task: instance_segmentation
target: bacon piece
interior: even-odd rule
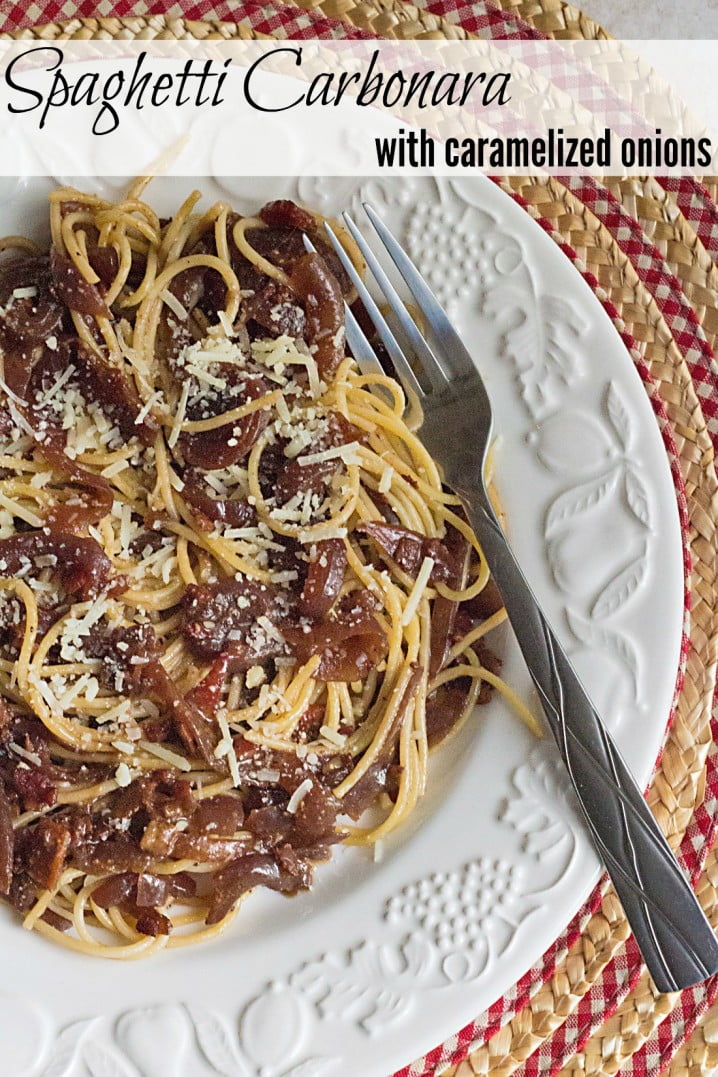
[[[345,356],[343,295],[338,281],[332,274],[323,258],[318,253],[307,253],[296,262],[290,273],[290,283],[303,302],[307,319],[307,340],[314,350],[314,355],[321,378],[330,379]]]
[[[298,229],[305,232],[309,232],[315,227],[316,223],[314,216],[291,200],[287,199],[278,199],[265,204],[259,213],[260,218],[270,227],[281,228]]]
[[[88,282],[74,263],[64,252],[52,247],[50,253],[50,268],[52,276],[52,288],[57,297],[70,309],[89,316],[110,318],[111,314],[98,287]]]
[[[95,539],[87,537],[79,537],[67,531],[46,528],[46,529],[21,532],[0,541],[0,570],[3,575],[17,576],[27,561],[36,564],[39,558],[55,559],[48,566],[56,572],[63,588],[70,594],[86,600],[95,597],[106,588],[112,577],[112,563]]]
[[[60,879],[71,845],[71,831],[58,820],[43,818],[23,833],[25,849],[23,859],[28,874],[33,881],[43,888],[52,889],[56,887]]]
[[[331,609],[339,594],[343,582],[347,564],[347,557],[344,543],[340,538],[322,540],[316,544],[316,556],[310,562],[298,605],[300,614],[315,619],[321,618]]]
[[[171,920],[156,909],[149,909],[142,912],[136,922],[136,930],[141,934],[155,937],[158,935],[169,935],[171,932]]]
[[[187,701],[195,706],[208,717],[214,717],[221,702],[223,688],[227,677],[228,659],[226,655],[221,655],[213,664],[205,676],[185,697]]]
[[[0,781],[0,894],[9,895],[13,879],[14,832],[12,822],[12,815],[11,806],[2,783]]]
[[[57,799],[57,784],[43,768],[34,767],[27,769],[16,765],[13,771],[11,779],[12,788],[18,797],[23,811],[33,811],[54,805]]]
[[[249,579],[224,579],[213,584],[188,586],[182,601],[184,617],[182,632],[187,646],[194,655],[202,659],[212,659],[224,653],[230,653],[236,657],[245,653],[248,661],[253,655],[259,661],[262,644],[252,645],[250,630],[260,616],[273,617],[277,613],[278,593],[274,587]],[[271,653],[279,653],[282,648],[278,641],[269,639]],[[242,638],[234,638],[234,634],[239,634]],[[239,644],[247,644],[244,649]]]
[[[339,681],[350,682],[362,679],[375,667],[387,653],[388,645],[387,639],[375,616],[376,600],[369,590],[361,589],[349,593],[342,601],[335,616],[313,624],[306,633],[300,626],[282,624],[282,631],[295,657],[302,663],[315,655],[321,655],[321,662],[313,677],[321,681]]]
[[[178,830],[174,824],[155,819],[148,824],[141,840],[141,848],[155,857],[169,857],[224,864],[247,852],[251,846],[251,840],[245,837],[240,838],[222,837],[207,833],[192,833]]]
[[[152,859],[132,841],[124,838],[106,839],[102,841],[87,840],[73,845],[71,853],[71,864],[88,874],[101,875],[130,872],[141,873],[149,869]]]
[[[164,905],[171,898],[193,896],[197,890],[194,881],[186,872],[159,876],[146,872],[139,874],[129,872],[108,877],[93,892],[93,901],[101,907],[106,908],[123,905],[129,901],[140,907],[148,907]]]
[[[254,322],[264,330],[273,338],[284,334],[296,339],[304,336],[306,328],[306,316],[304,311],[297,303],[296,295],[290,289],[275,281],[271,281],[244,302],[242,314],[246,322]]]
[[[242,460],[250,451],[272,418],[270,409],[265,408],[249,414],[234,422],[196,433],[183,433],[179,439],[183,455],[188,464],[206,470],[211,470],[228,467]],[[229,410],[265,395],[270,391],[268,383],[262,378],[247,379],[244,402],[233,397]]]
[[[100,908],[109,909],[116,906],[121,906],[135,898],[138,877],[136,873],[126,872],[109,876],[92,892],[92,901]]]

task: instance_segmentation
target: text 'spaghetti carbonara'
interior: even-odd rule
[[[50,195],[50,251],[17,236],[3,240],[0,267],[0,890],[26,926],[83,953],[130,959],[213,937],[229,923],[241,898],[256,886],[291,894],[309,887],[315,863],[328,859],[334,842],[377,843],[407,817],[425,788],[428,751],[496,687],[511,696],[483,639],[504,617],[473,534],[418,438],[406,427],[402,389],[389,377],[363,376],[345,350],[343,301],[353,299],[345,275],[324,238],[321,219],[287,201],[269,203],[254,218],[241,217],[223,202],[199,214],[194,192],[171,219],[160,219],[142,197],[144,180],[118,203],[65,188]],[[305,232],[318,253],[304,251]],[[358,821],[372,807],[372,826]]]

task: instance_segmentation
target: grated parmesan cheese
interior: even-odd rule
[[[435,563],[433,558],[429,557],[425,557],[419,570],[413,587],[410,593],[402,615],[401,622],[402,626],[407,626],[411,621],[415,615],[423,594],[428,584]]]
[[[177,409],[167,441],[169,447],[173,449],[179,438],[185,415],[190,389],[190,383],[187,381],[183,383]]]
[[[8,747],[17,755],[27,761],[37,766],[41,766],[42,761],[38,754],[27,750],[23,748],[19,745],[13,742],[9,742]]]
[[[140,740],[137,745],[150,754],[151,754],[182,771],[187,772],[191,770],[191,765],[189,761],[179,754],[174,752],[162,745],[144,740]]]
[[[348,463],[357,463],[356,450],[359,449],[359,443],[355,441],[342,445],[333,447],[317,452],[305,455],[298,460],[299,466],[306,466],[336,459],[341,459]]]
[[[227,757],[233,785],[238,788],[240,784],[240,775],[238,763],[232,739],[232,735],[225,714],[220,711],[217,715],[217,720],[222,736],[221,744],[226,745],[226,749],[225,753]]]
[[[129,786],[132,780],[132,772],[125,762],[119,764],[115,772],[115,780],[118,786],[122,788]]]
[[[163,394],[161,390],[158,390],[153,393],[144,404],[135,419],[135,425],[141,425],[153,407],[162,405],[163,399]]]
[[[245,681],[247,688],[253,688],[258,686],[264,682],[265,678],[265,672],[262,666],[258,665],[252,667],[247,671]]]
[[[166,288],[160,294],[160,298],[172,312],[175,316],[181,320],[187,320],[188,312],[177,297]]]
[[[338,747],[343,747],[345,744],[347,739],[345,735],[338,732],[325,725],[322,725],[319,732],[326,739]]]
[[[123,458],[112,463],[101,470],[100,474],[104,477],[109,478],[113,477],[129,467],[129,459]]]
[[[307,778],[299,785],[292,795],[286,807],[288,813],[295,814],[302,801],[313,787],[312,779]]]
[[[377,488],[380,493],[385,494],[390,490],[394,474],[394,468],[388,465],[383,472]]]

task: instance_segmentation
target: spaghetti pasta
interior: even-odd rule
[[[128,959],[212,938],[228,924],[246,893],[259,885],[288,894],[304,889],[337,840],[370,845],[402,823],[425,790],[428,750],[503,682],[483,637],[504,618],[485,563],[456,497],[442,487],[437,468],[406,423],[404,394],[391,378],[362,376],[344,348],[343,304],[350,288],[315,216],[289,202],[270,203],[254,218],[241,218],[223,202],[198,212],[199,192],[193,192],[171,220],[161,220],[142,199],[143,180],[117,204],[66,187],[50,195],[50,252],[14,236],[0,243],[12,255],[0,263],[0,575],[0,890],[29,928],[82,953]],[[383,809],[380,823],[362,827],[361,815],[372,804]],[[309,233],[318,253],[305,253],[301,234]]]

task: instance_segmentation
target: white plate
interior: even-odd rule
[[[340,850],[332,864],[318,871],[314,892],[289,900],[267,893],[252,895],[227,935],[207,947],[163,954],[147,963],[106,963],[65,952],[20,929],[14,914],[0,909],[0,944],[8,970],[0,1002],[0,1038],[3,1073],[69,1077],[90,1072],[111,1077],[217,1077],[383,1077],[451,1035],[509,988],[552,942],[586,898],[598,876],[598,864],[569,803],[562,768],[552,744],[536,742],[497,698],[432,758],[430,790],[411,823],[389,844],[379,865],[363,853]],[[516,553],[641,783],[648,780],[669,713],[679,659],[683,586],[682,554],[675,492],[655,417],[629,355],[599,302],[568,260],[525,212],[492,183],[481,178],[453,183],[428,180],[307,180],[157,181],[148,194],[161,213],[171,212],[191,186],[202,186],[208,199],[230,197],[241,211],[255,208],[269,197],[296,196],[327,214],[372,198],[440,294],[480,364],[498,415],[497,479]],[[49,181],[5,182],[0,193],[0,232],[42,232]],[[526,698],[532,693],[512,639],[506,642],[505,678]]]

